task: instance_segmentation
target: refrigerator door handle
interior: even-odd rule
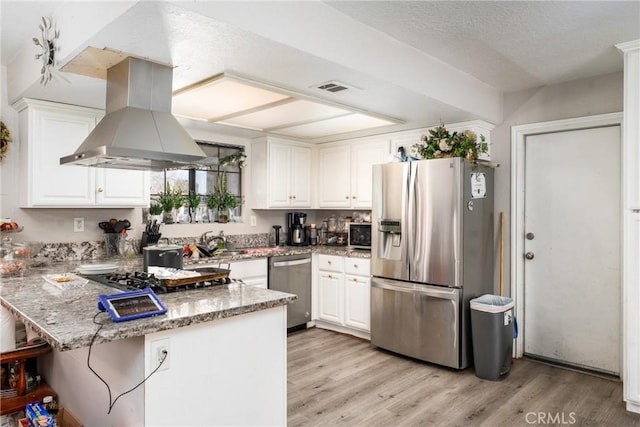
[[[374,288],[386,289],[398,292],[420,294],[440,299],[457,300],[460,290],[457,288],[444,288],[426,285],[421,285],[407,284],[395,281],[391,281],[380,278],[374,278],[371,282],[371,287]]]
[[[408,170],[409,175],[408,179],[409,183],[407,189],[407,197],[405,197],[405,202],[408,198],[408,207],[404,213],[402,223],[405,230],[402,231],[406,237],[405,239],[407,243],[404,248],[408,248],[407,258],[410,275],[412,275],[415,270],[414,266],[416,257],[415,254],[416,247],[415,243],[416,239],[415,206],[416,201],[415,198],[416,172],[414,167],[410,162]]]

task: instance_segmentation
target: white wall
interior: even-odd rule
[[[623,111],[623,73],[613,73],[599,77],[577,80],[539,88],[506,94],[504,98],[504,122],[495,127],[491,134],[492,146],[492,160],[500,164],[496,171],[495,182],[495,194],[496,219],[501,211],[505,213],[504,234],[504,251],[505,255],[504,276],[504,285],[505,295],[509,294],[510,285],[509,281],[510,273],[509,255],[510,251],[510,193],[511,167],[510,163],[511,153],[511,126],[519,125]],[[497,286],[498,271],[496,271],[496,292],[498,291]]]

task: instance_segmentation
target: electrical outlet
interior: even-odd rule
[[[84,218],[74,218],[74,232],[84,232]]]
[[[256,226],[256,216],[252,215],[251,217],[250,215],[250,225],[254,227]]]
[[[158,372],[168,370],[170,366],[170,352],[169,339],[159,339],[151,342],[150,349],[150,367],[151,371],[155,370],[162,361],[162,364],[158,370]],[[164,352],[166,352],[166,357],[164,353]]]

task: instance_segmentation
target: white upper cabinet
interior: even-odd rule
[[[344,143],[319,148],[319,161],[318,204],[320,208],[348,208],[371,209],[372,201],[372,165],[388,161],[389,151],[389,139],[371,139],[352,143]]]
[[[19,112],[20,134],[20,181],[20,207],[51,207],[55,208],[80,207],[126,207],[149,206],[149,172],[97,168],[80,166],[60,165],[59,159],[74,152],[103,116],[100,110],[28,99],[24,99],[13,105]]]
[[[251,147],[251,191],[254,204],[253,208],[259,209],[270,208],[311,208],[311,176],[312,152],[310,147],[304,144],[268,137],[254,142]]]
[[[333,147],[320,148],[318,154],[319,165],[318,198],[319,207],[351,207],[351,197],[350,178],[351,174],[350,165],[350,146],[331,146]]]

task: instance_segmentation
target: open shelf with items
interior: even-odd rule
[[[39,402],[46,396],[51,396],[57,400],[57,393],[43,381],[31,390],[27,390],[27,384],[26,365],[27,361],[51,352],[52,350],[51,346],[47,344],[30,346],[8,352],[0,353],[0,365],[9,364],[17,362],[18,366],[18,375],[16,385],[16,396],[12,397],[0,397],[0,415],[4,415],[13,413],[23,409],[28,403]]]

